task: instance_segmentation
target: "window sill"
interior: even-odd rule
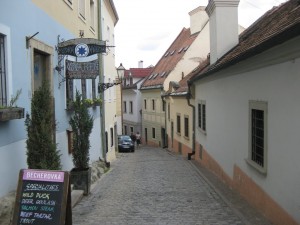
[[[24,108],[16,107],[11,107],[13,108],[8,108],[0,109],[0,121],[7,121],[11,120],[24,118]]]
[[[186,136],[184,136],[184,139],[188,141],[190,140],[190,138]]]
[[[267,169],[260,166],[251,160],[247,158],[245,160],[249,166],[250,166],[256,170],[261,174],[266,176],[267,174]]]
[[[200,133],[204,134],[202,135],[207,135],[207,131],[205,131],[202,129],[198,127],[199,134]]]

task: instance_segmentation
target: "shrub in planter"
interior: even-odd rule
[[[90,142],[89,137],[92,131],[93,125],[93,118],[90,114],[88,110],[88,106],[86,102],[82,98],[82,97],[78,91],[76,91],[76,95],[75,100],[72,105],[73,105],[73,114],[69,122],[70,126],[72,127],[73,135],[73,143],[72,156],[74,167],[71,172],[71,181],[74,185],[74,189],[83,189],[85,194],[89,194],[90,186],[90,179],[91,173],[89,165],[89,156]],[[84,172],[88,177],[86,178],[82,177]],[[76,179],[75,173],[79,173]]]
[[[53,126],[55,126],[55,121],[53,121],[52,99],[50,90],[47,82],[43,82],[42,86],[36,91],[34,93],[31,103],[31,117],[27,112],[25,123],[28,139],[26,140],[27,150],[27,163],[29,168],[32,169],[60,170],[61,168],[60,155],[55,142],[53,135],[55,135],[53,131]]]

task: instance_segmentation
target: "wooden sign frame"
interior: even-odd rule
[[[47,224],[56,225],[72,225],[72,213],[70,179],[69,173],[64,171],[41,170],[22,169],[19,174],[18,188],[17,190],[12,225],[25,225],[29,224],[36,225],[43,225]]]

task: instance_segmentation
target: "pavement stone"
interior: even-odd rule
[[[146,147],[141,147],[133,153],[118,153],[115,161],[111,163],[111,169],[97,183],[89,196],[85,196],[73,209],[73,225],[81,225],[85,224],[94,225],[120,225],[124,224],[137,225],[215,225],[244,225],[253,224],[258,225],[270,225],[258,212],[253,209],[237,195],[231,190],[227,188],[210,173],[193,162],[188,160],[180,155],[173,154],[165,149]],[[253,213],[258,213],[253,218],[249,218]]]

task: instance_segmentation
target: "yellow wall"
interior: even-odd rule
[[[192,107],[188,106],[188,104],[185,96],[181,97],[168,97],[166,98],[167,122],[167,130],[169,141],[171,138],[171,123],[173,120],[174,128],[174,135],[173,137],[176,142],[177,143],[181,143],[186,146],[192,150],[193,132],[193,111]],[[189,119],[189,138],[185,137],[184,132],[184,119],[186,115]],[[177,115],[180,114],[181,120],[181,130],[180,135],[177,131]],[[169,119],[168,112],[168,105],[170,102],[170,117]],[[178,152],[177,146],[173,144],[174,151]],[[170,149],[173,146],[169,146]]]
[[[86,5],[85,6],[85,20],[79,15],[79,11],[78,0],[73,0],[71,5],[68,0],[42,0],[44,1],[38,0],[33,0],[31,1],[43,10],[50,16],[55,20],[62,25],[77,37],[79,37],[79,30],[84,30],[84,38],[98,38],[98,17],[97,19],[98,5],[97,7],[98,0],[95,0],[95,22],[94,29],[91,28],[91,22],[90,1],[85,1]]]

